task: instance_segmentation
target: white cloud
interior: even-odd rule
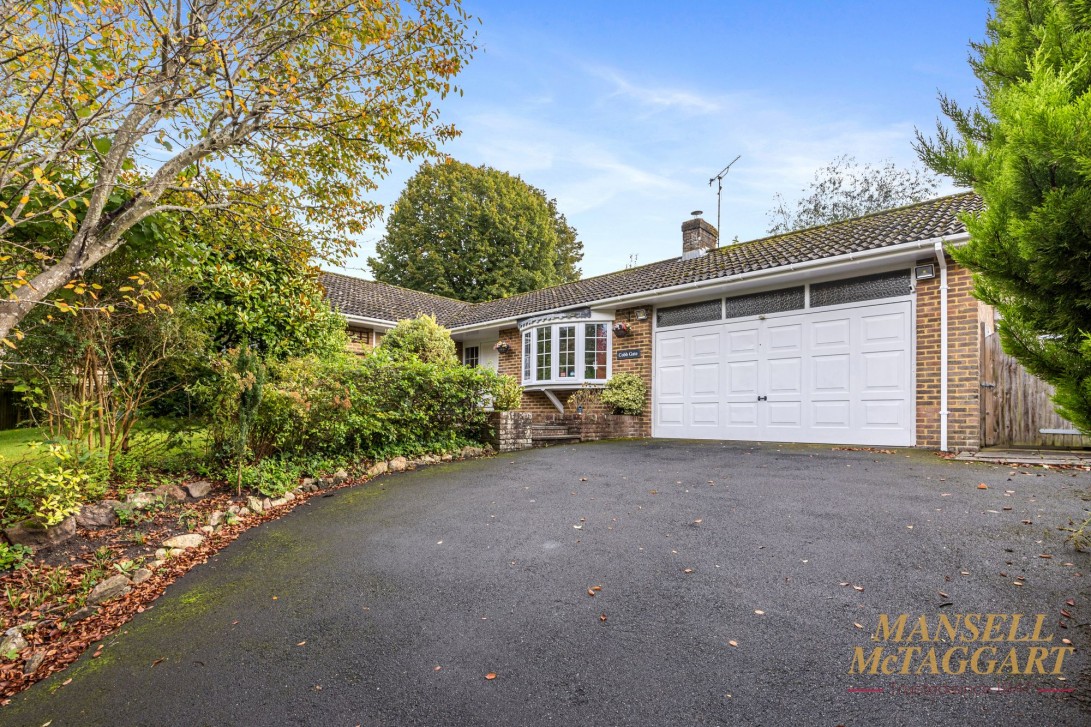
[[[622,97],[632,99],[646,110],[653,111],[661,111],[672,110],[700,114],[714,113],[721,110],[721,105],[714,100],[684,89],[641,85],[628,80],[617,70],[601,66],[588,66],[587,71],[593,76],[608,82],[614,87],[609,98]]]

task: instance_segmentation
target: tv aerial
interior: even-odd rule
[[[723,178],[727,175],[730,169],[742,156],[738,155],[722,170],[708,181],[710,186],[715,182],[717,183],[717,225],[716,227],[718,235],[722,234],[721,227],[721,214],[722,182]]]

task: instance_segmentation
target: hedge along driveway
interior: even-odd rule
[[[1067,550],[1054,528],[1080,510],[1089,474],[1038,470],[1013,476],[1007,467],[954,464],[920,452],[888,454],[814,447],[653,441],[562,446],[419,470],[312,501],[281,520],[247,533],[209,563],[186,576],[93,658],[35,686],[0,714],[5,724],[102,725],[282,724],[459,725],[614,724],[838,724],[1083,725],[1088,723],[1088,556]],[[1045,613],[1055,648],[1069,637],[1078,649],[1063,662],[1064,676],[849,676],[856,647],[868,649],[880,614]],[[938,685],[972,693],[915,695]],[[1026,685],[1024,691],[988,691],[1011,681]],[[1039,688],[1077,690],[1072,693],[1041,693]]]

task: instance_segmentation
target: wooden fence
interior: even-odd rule
[[[982,441],[984,446],[1013,447],[1040,447],[1073,449],[1091,447],[1091,438],[1071,433],[1045,433],[1061,431],[1074,432],[1074,426],[1055,412],[1051,399],[1053,388],[1028,372],[1012,357],[1003,352],[998,335],[994,333],[983,338],[982,353],[982,386],[983,422]]]

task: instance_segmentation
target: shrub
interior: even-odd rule
[[[0,540],[0,572],[16,569],[20,567],[29,560],[33,553],[32,549],[26,546],[18,544],[14,545],[10,545]]]
[[[444,451],[483,440],[486,416],[482,403],[506,386],[496,374],[486,369],[427,362],[412,357],[398,358],[381,349],[363,358],[344,353],[326,359],[300,358],[269,366],[269,379],[263,386],[261,402],[249,427],[248,447],[252,464],[270,458],[290,459],[296,462],[314,458],[340,461]],[[224,422],[213,422],[209,429],[230,443],[232,408],[229,403],[212,409],[228,419]],[[232,387],[226,384],[224,397],[232,397]],[[259,481],[252,472],[247,483]]]
[[[80,506],[99,490],[85,471],[78,469],[72,455],[59,445],[50,445],[48,453],[56,462],[55,466],[37,466],[33,471],[16,474],[9,471],[0,482],[0,522],[9,523],[28,517],[43,527],[50,527],[58,524],[79,510]]]
[[[522,387],[516,377],[508,375],[501,375],[498,379],[494,395],[493,404],[493,408],[497,411],[509,411],[519,407],[522,400]]]
[[[639,415],[643,411],[647,389],[645,382],[635,374],[629,373],[617,373],[606,384],[600,396],[600,400],[606,405],[610,406],[615,414]]]
[[[297,467],[280,459],[265,459],[255,465],[245,466],[242,471],[242,482],[245,487],[258,492],[267,497],[278,498],[298,486],[299,471]]]
[[[445,364],[457,364],[456,348],[449,331],[438,323],[434,317],[425,315],[415,319],[402,320],[382,338],[380,347],[393,358],[399,360],[414,358],[426,363]]]
[[[577,411],[579,407],[589,408],[599,402],[601,394],[601,390],[585,384],[579,389],[574,392],[568,399],[566,403],[573,411]]]

